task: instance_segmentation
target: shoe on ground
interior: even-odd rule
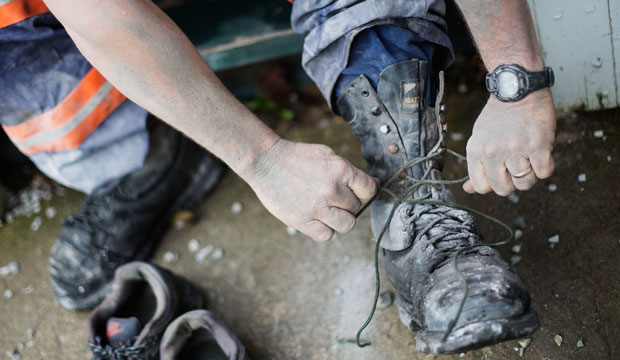
[[[132,262],[121,266],[116,270],[109,293],[105,299],[88,317],[88,344],[95,360],[122,359],[139,359],[144,360],[157,359],[161,339],[167,327],[178,315],[202,307],[202,297],[197,289],[185,279],[155,265],[142,262]]]
[[[68,310],[83,310],[92,308],[101,301],[107,292],[107,288],[116,268],[125,263],[149,258],[158,243],[172,216],[180,209],[191,209],[198,205],[208,191],[213,188],[223,171],[223,165],[210,154],[187,138],[162,123],[158,123],[151,135],[150,151],[142,168],[130,174],[101,186],[85,199],[80,210],[65,220],[61,233],[51,250],[50,263],[51,281],[57,303]]]
[[[538,327],[537,315],[530,307],[529,295],[516,270],[491,247],[481,246],[467,251],[458,258],[459,267],[467,279],[469,290],[461,315],[447,338],[442,340],[457,313],[464,291],[460,276],[455,270],[451,261],[456,252],[469,246],[484,244],[469,213],[445,205],[401,203],[397,208],[381,241],[384,267],[388,278],[397,291],[397,303],[401,320],[411,331],[417,331],[416,346],[418,350],[429,353],[457,353],[529,335]],[[391,65],[382,71],[376,91],[367,78],[363,75],[351,83],[337,103],[339,112],[350,124],[354,133],[362,142],[362,153],[368,164],[370,174],[378,178],[396,194],[403,194],[411,184],[408,178],[441,180],[442,159],[438,156],[411,167],[391,184],[385,184],[399,169],[413,159],[433,154],[445,147],[446,132],[442,101],[443,85],[441,80],[435,107],[424,103],[427,86],[428,62],[411,60]],[[377,239],[387,220],[396,200],[384,192],[371,205],[371,223],[374,237]],[[410,195],[407,200],[430,200],[447,203],[455,203],[454,196],[444,184],[424,184]]]
[[[172,322],[165,331],[160,349],[161,360],[247,360],[244,347],[236,336],[220,318],[210,311],[204,310],[195,310],[184,314]]]

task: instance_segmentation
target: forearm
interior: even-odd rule
[[[167,16],[149,0],[113,0],[101,1],[69,0],[46,0],[48,7],[65,27],[82,53],[112,84],[133,101],[184,133],[219,157],[238,173],[243,173],[257,155],[271,147],[279,137],[259,120],[226,90],[184,34]]]
[[[543,66],[534,26],[526,0],[456,0],[468,25],[481,56],[488,70],[492,72],[499,64],[519,64],[530,70],[541,70]]]

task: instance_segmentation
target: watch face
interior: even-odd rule
[[[514,72],[504,71],[497,75],[497,88],[499,95],[505,98],[512,98],[516,96],[518,92],[519,88],[519,81],[517,76]]]

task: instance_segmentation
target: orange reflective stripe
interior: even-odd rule
[[[0,28],[6,27],[15,24],[33,16],[49,12],[49,10],[42,0],[12,0],[5,4],[0,6]],[[1,4],[4,1],[0,1]]]
[[[101,102],[95,108],[92,112],[88,115],[71,131],[62,137],[47,142],[42,144],[28,147],[19,147],[23,152],[28,155],[40,152],[53,152],[71,150],[77,148],[104,120],[120,105],[126,100],[126,97],[113,87]]]
[[[17,125],[9,126],[3,125],[2,128],[15,144],[24,152],[28,154],[45,151],[59,151],[73,149],[79,146],[84,139],[117,107],[127,98],[111,86],[96,69],[92,68],[69,94],[58,104],[53,108],[46,112]]]
[[[36,134],[52,131],[60,126],[69,119],[83,107],[88,101],[106,81],[104,77],[93,67],[71,92],[58,104],[53,108],[42,114],[17,125],[3,127],[8,136],[15,142],[24,140]]]

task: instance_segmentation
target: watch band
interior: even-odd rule
[[[503,64],[496,67],[496,69],[492,72],[487,74],[485,83],[488,91],[502,101],[507,102],[511,102],[518,101],[530,93],[543,88],[553,86],[554,82],[554,74],[552,68],[546,66],[540,71],[529,71],[517,64],[511,64],[509,65]],[[517,77],[519,84],[519,88],[517,92],[514,96],[509,98],[501,96],[498,90],[498,75],[503,72],[508,72],[512,73]]]
[[[526,73],[528,81],[528,87],[531,92],[547,87],[552,87],[554,83],[554,75],[553,71],[551,67],[545,66],[542,71],[532,71],[524,70]]]

